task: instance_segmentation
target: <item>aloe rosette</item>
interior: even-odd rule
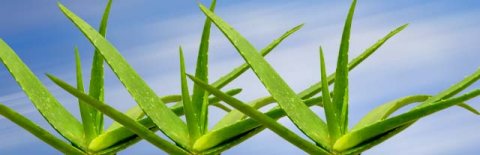
[[[130,146],[143,139],[170,154],[219,154],[268,128],[289,142],[310,154],[358,154],[384,141],[411,126],[418,120],[435,112],[457,105],[476,114],[480,114],[464,102],[480,95],[480,90],[476,90],[460,95],[456,95],[480,78],[480,70],[449,88],[435,95],[413,95],[400,98],[382,105],[374,109],[352,128],[348,127],[348,73],[376,51],[392,37],[407,27],[407,24],[396,28],[349,62],[348,57],[350,32],[355,8],[356,0],[352,4],[346,20],[340,46],[336,72],[327,77],[322,47],[320,50],[320,81],[299,93],[294,92],[267,61],[263,58],[289,36],[302,28],[303,24],[290,29],[259,52],[238,32],[214,13],[216,1],[212,0],[210,9],[199,3],[200,9],[206,16],[198,52],[195,75],[186,74],[183,50],[179,47],[181,94],[158,96],[146,83],[113,45],[106,38],[107,23],[112,0],[108,2],[98,31],[59,2],[58,6],[67,18],[79,29],[95,48],[88,92],[85,92],[79,51],[75,47],[77,84],[73,86],[52,75],[46,74],[51,80],[66,91],[78,98],[81,120],[80,122],[64,108],[4,41],[0,39],[0,59],[38,110],[50,124],[67,142],[51,134],[20,114],[0,103],[1,114],[58,150],[67,154],[114,154]],[[234,46],[246,62],[213,82],[209,82],[208,69],[208,58],[210,31],[213,23]],[[121,112],[104,102],[104,62],[109,66],[138,105],[125,112]],[[240,88],[225,91],[220,90],[250,68],[272,96],[262,97],[246,103],[233,96],[241,92]],[[214,125],[213,129],[208,129],[208,110],[211,105],[226,111],[227,115]],[[276,121],[284,116],[288,117],[308,139],[304,138]],[[407,112],[394,116],[390,115],[399,109],[412,103],[419,103],[416,107]],[[323,107],[326,117],[326,122],[310,109],[311,105]],[[103,115],[112,118],[115,122],[104,130]],[[267,105],[279,104],[264,113],[257,110]],[[194,82],[192,95],[187,83],[188,77]],[[156,131],[161,131],[166,137],[157,136]],[[328,90],[333,83],[333,91]],[[236,109],[232,109],[222,103],[227,104]],[[185,121],[180,118],[185,114]]]

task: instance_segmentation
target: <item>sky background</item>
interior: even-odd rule
[[[418,0],[386,1],[360,0],[357,5],[352,28],[350,58],[355,57],[390,31],[403,24],[410,23],[409,27],[386,43],[372,56],[350,73],[350,126],[354,125],[370,110],[381,104],[397,98],[415,94],[435,94],[457,82],[474,71],[479,67],[480,1],[472,0],[453,1],[449,0]],[[287,39],[266,58],[291,87],[298,92],[320,80],[318,50],[320,44],[324,49],[329,73],[334,72],[343,23],[351,1],[275,0],[219,0],[216,12],[254,44],[255,48],[260,49],[289,29],[301,23],[306,23],[302,29]],[[178,46],[183,46],[187,62],[187,72],[193,73],[204,17],[193,0],[164,1],[154,0],[114,0],[111,12],[107,37],[160,96],[179,93],[180,84],[179,77]],[[3,0],[0,4],[0,38],[4,39],[65,106],[79,118],[77,106],[75,99],[48,80],[43,73],[51,73],[72,83],[75,81],[73,47],[78,46],[82,56],[85,78],[87,82],[93,50],[92,46],[56,6],[56,1],[42,1],[34,0],[12,1]],[[471,155],[478,154],[480,141],[480,118],[460,108],[454,107],[421,120],[403,132],[364,153],[368,155],[382,154],[443,155],[456,154]],[[5,118],[0,117],[0,154],[61,154]],[[22,92],[3,65],[0,69],[0,102],[18,111],[50,131],[54,132]],[[213,26],[210,50],[210,79],[214,80],[244,62],[230,43],[217,29]],[[229,150],[223,154],[305,154],[270,131],[266,130],[260,134]],[[72,11],[96,27],[99,23],[106,1],[92,0],[60,0]],[[135,104],[109,68],[106,74],[106,102],[124,111]],[[226,88],[244,88],[237,98],[248,101],[268,94],[252,72],[248,71],[237,80]],[[142,142],[118,154],[165,154],[146,142]],[[218,121],[225,113],[211,107],[211,122]],[[480,109],[480,100],[476,99],[468,102],[475,108]],[[282,123],[297,131],[288,119],[280,119]],[[475,84],[470,88],[480,88],[480,84]],[[210,1],[200,0],[206,4]]]

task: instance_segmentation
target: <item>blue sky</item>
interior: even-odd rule
[[[350,90],[351,126],[371,109],[390,100],[413,94],[435,94],[474,72],[479,66],[480,49],[478,39],[480,35],[480,1],[470,0],[457,1],[443,0],[424,0],[384,1],[362,0],[358,4],[353,24],[350,54],[353,58],[390,31],[403,24],[410,23],[409,27],[388,42],[371,57],[350,73]],[[300,91],[319,80],[318,45],[324,46],[327,62],[327,69],[330,73],[334,70],[341,32],[350,1],[331,1],[245,0],[241,1],[219,0],[216,13],[223,18],[243,34],[260,49],[287,30],[304,22],[304,28],[283,42],[267,58],[274,68],[281,74],[294,90]],[[140,0],[134,1],[114,0],[107,37],[122,53],[131,64],[159,95],[179,93],[178,64],[177,46],[183,45],[187,61],[187,71],[193,74],[196,55],[204,17],[193,0],[168,1]],[[93,48],[56,6],[56,1],[45,1],[25,0],[0,2],[0,37],[6,41],[70,111],[79,117],[75,99],[49,81],[43,73],[52,73],[70,82],[74,82],[73,46],[79,46],[86,73],[90,67]],[[456,106],[421,120],[404,132],[368,151],[364,154],[412,154],[419,155],[432,154],[437,155],[460,154],[473,155],[478,153],[480,118]],[[29,154],[34,153],[55,154],[59,153],[14,124],[0,116],[0,154]],[[300,150],[289,144],[273,133],[267,130],[257,136],[224,153],[227,154],[303,154]],[[4,67],[0,67],[0,102],[13,108],[53,132],[21,91]],[[244,61],[219,31],[213,28],[210,57],[210,72],[212,81]],[[60,1],[92,25],[97,26],[106,1],[90,0],[75,1],[64,0]],[[106,102],[124,111],[135,104],[113,74],[107,69],[106,82]],[[267,95],[266,91],[251,72],[247,72],[227,88],[243,87],[244,91],[238,98],[247,101]],[[144,141],[119,154],[163,154],[159,150]],[[213,122],[223,116],[222,112],[212,108],[211,118]],[[279,121],[296,131],[293,124],[286,118]],[[478,99],[469,102],[473,107],[480,108]],[[474,84],[471,88],[479,88],[480,84]]]

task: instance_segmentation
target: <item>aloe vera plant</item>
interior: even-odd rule
[[[263,57],[268,54],[286,38],[302,28],[303,24],[292,28],[258,52],[244,37],[214,13],[216,1],[212,1],[210,9],[199,3],[200,10],[207,16],[204,25],[194,75],[187,75],[183,49],[179,49],[181,93],[159,97],[146,83],[113,45],[105,38],[109,13],[112,1],[107,4],[98,31],[59,2],[58,7],[84,35],[95,48],[88,92],[85,92],[79,50],[75,47],[76,73],[76,86],[71,85],[52,75],[46,74],[52,81],[78,99],[81,121],[79,121],[62,106],[6,43],[0,39],[0,59],[41,114],[50,124],[67,142],[51,134],[20,114],[0,103],[0,114],[22,127],[54,148],[66,154],[114,154],[134,144],[143,139],[169,154],[218,154],[246,140],[267,128],[273,131],[289,142],[310,154],[358,154],[382,142],[407,128],[423,117],[455,105],[462,107],[474,113],[479,114],[476,110],[464,102],[480,95],[480,89],[455,96],[480,78],[480,70],[449,88],[435,95],[411,95],[384,104],[374,109],[352,128],[348,127],[348,92],[348,72],[353,69],[372,54],[392,37],[408,26],[403,25],[390,32],[349,63],[348,58],[350,33],[356,0],[352,4],[346,20],[340,46],[336,72],[327,77],[322,47],[319,49],[321,74],[318,82],[299,93],[295,93]],[[208,59],[210,30],[213,24],[220,30],[236,49],[246,62],[215,81],[209,83],[208,70]],[[104,102],[104,61],[111,68],[138,105],[125,112],[121,112]],[[245,72],[250,67],[271,95],[259,98],[246,103],[234,97],[242,89],[220,90]],[[212,129],[208,129],[208,111],[210,105],[229,112]],[[305,139],[276,121],[285,115],[310,139]],[[410,111],[391,117],[392,113],[405,106],[414,103],[421,103]],[[309,107],[320,106],[325,110],[326,122],[316,115]],[[115,122],[104,130],[103,115],[112,118]],[[257,110],[274,102],[278,105],[265,112]],[[188,76],[194,83],[191,95],[187,80]],[[167,138],[156,135],[155,131],[161,131]],[[328,89],[333,83],[333,91]],[[185,115],[185,122],[180,118]],[[227,107],[223,102],[234,108]]]

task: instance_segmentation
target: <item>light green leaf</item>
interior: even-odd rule
[[[384,120],[350,132],[338,139],[333,148],[337,151],[343,151],[356,146],[375,137],[386,133],[404,125],[411,123],[419,119],[457,104],[473,98],[480,95],[480,90],[476,89],[459,97],[439,101],[429,105],[414,109],[406,113],[390,118]]]
[[[139,120],[143,118],[145,115],[145,114],[141,108],[137,105],[135,105],[135,106],[126,111],[124,114],[135,120]],[[175,102],[181,101],[181,95],[169,95],[161,97],[161,99],[165,104]],[[122,126],[117,122],[113,122],[108,128],[106,131],[110,131],[118,128]]]
[[[99,135],[99,136],[92,140],[89,146],[89,150],[96,152],[101,151],[126,141],[136,139],[138,136],[127,128],[120,126],[120,127],[110,130]],[[146,119],[142,119],[136,122],[138,123],[149,129],[153,131],[158,129],[149,117]]]
[[[227,84],[232,81],[246,71],[250,66],[246,63],[245,63],[240,66],[234,69],[229,73],[224,76],[223,76],[213,83],[212,85],[220,89]],[[260,51],[261,56],[265,56],[268,54],[285,39],[289,36],[303,27],[303,24],[296,26],[286,32],[281,36],[273,41],[266,47]],[[213,128],[213,129],[217,129],[221,127],[229,125],[241,119],[241,118],[245,116],[239,111],[234,109],[230,112],[218,122],[217,122]],[[275,101],[270,95],[269,97],[265,97],[251,102],[250,105],[254,106],[252,107],[257,107],[257,106],[261,107],[269,104],[275,102]]]
[[[196,139],[201,135],[201,127],[199,124],[199,117],[195,115],[197,114],[195,112],[195,108],[191,101],[186,78],[184,57],[182,49],[180,46],[179,50],[180,60],[180,68],[181,88],[183,107],[188,127],[191,144],[193,144]]]
[[[2,115],[13,122],[26,130],[41,140],[63,153],[68,154],[77,155],[81,155],[85,154],[85,153],[71,145],[59,139],[27,118],[18,113],[13,110],[2,104],[0,104],[0,115]]]
[[[260,127],[262,131],[265,127],[254,119],[250,118],[246,118],[225,126],[214,129],[209,132],[201,137],[197,140],[195,146],[201,151],[209,149],[220,145],[220,147],[229,141],[235,139],[240,136],[252,131],[252,130],[256,130]],[[280,118],[285,116],[285,111],[278,106],[271,109],[264,114],[268,116],[272,119],[276,120]],[[311,106],[317,104],[317,105],[321,104],[321,97],[307,100],[305,102],[306,106]]]
[[[328,146],[329,141],[328,132],[326,125],[314,112],[309,109],[289,86],[282,79],[268,63],[249,42],[230,26],[212,12],[210,11],[200,4],[202,10],[215,24],[219,28],[235,47],[245,60],[251,67],[257,76],[273,97],[287,113],[289,117],[299,128],[303,132],[312,139],[323,146]]]
[[[210,36],[211,22],[209,18],[206,18],[205,21],[200,44],[199,49],[196,68],[195,76],[200,79],[208,83],[208,60],[209,40]],[[202,134],[206,132],[208,127],[208,94],[204,90],[200,88],[196,85],[194,85],[193,89],[192,102],[195,107],[194,108],[197,114],[193,114],[198,118],[198,125],[200,128],[200,133]],[[210,9],[213,13],[216,5],[216,0],[212,0],[211,7],[210,5]],[[199,135],[195,134],[193,138],[194,139],[198,138]]]
[[[89,149],[96,151],[102,152],[119,150],[126,146],[122,143],[121,146],[117,144],[127,141],[131,141],[131,145],[137,141],[138,137],[137,135],[121,125],[121,124],[115,122],[108,128],[107,132],[103,133],[93,140],[89,146]],[[139,123],[153,131],[158,129],[149,117],[143,118],[144,114],[139,106],[135,106],[126,112],[125,115],[135,120]],[[170,103],[180,101],[182,97],[179,95],[168,95],[161,98],[164,103]],[[182,103],[178,106],[174,106],[170,108],[178,117],[184,114],[183,107]],[[228,95],[233,96],[241,92],[241,89],[235,88],[237,89],[231,89],[226,92]],[[218,103],[220,101],[217,97],[209,98],[209,103],[212,104]]]
[[[352,129],[352,130],[356,130],[372,124],[374,123],[385,119],[393,113],[399,109],[407,105],[418,102],[422,102],[426,100],[432,96],[426,95],[412,95],[414,96],[409,96],[394,100],[390,102],[383,104],[380,106],[371,111],[358,122]]]
[[[76,25],[103,56],[113,71],[131,95],[144,111],[165,134],[174,141],[185,147],[188,146],[189,141],[187,128],[185,123],[170,110],[155,93],[127,62],[120,54],[116,48],[84,21],[69,10],[60,3],[58,5],[64,14]]]
[[[362,62],[367,58],[370,56],[387,41],[392,37],[400,32],[405,29],[408,25],[409,24],[405,24],[395,29],[385,36],[379,40],[374,44],[368,48],[361,54],[352,60],[351,61],[348,65],[348,69],[349,71],[355,68]],[[310,98],[322,90],[322,83],[318,82],[298,94],[302,99]],[[334,82],[336,73],[334,73],[328,76],[328,83],[330,84]]]
[[[336,105],[333,104],[331,99],[330,94],[327,77],[326,74],[326,70],[324,56],[322,48],[320,46],[320,61],[322,88],[322,97],[323,95],[322,101],[324,108],[325,113],[328,127],[331,140],[332,143],[336,141],[341,135],[341,129],[340,131],[341,126],[337,123],[341,123],[339,121],[339,117],[340,113],[337,112],[340,112],[336,110]]]
[[[464,90],[469,86],[480,79],[480,69],[477,69],[476,71],[459,82],[446,89],[438,94],[430,98],[421,104],[420,106],[414,108],[419,108],[427,106],[436,102],[440,100],[449,98],[455,95]]]
[[[212,129],[212,130],[219,129],[232,124],[235,123],[243,118],[244,118],[245,115],[241,112],[240,111],[235,109],[236,110],[234,110],[230,112],[219,121]],[[257,109],[261,108],[262,107],[271,103],[273,103],[276,101],[271,97],[263,97],[265,98],[260,98],[253,101],[248,104],[249,105],[254,108]]]
[[[96,110],[91,107],[87,104],[82,102],[82,100],[78,99],[79,107],[80,112],[85,135],[85,139],[86,145],[94,138],[97,136],[95,128],[95,124],[92,112],[96,112]],[[85,92],[84,88],[82,71],[80,55],[77,47],[75,47],[75,51],[76,69],[77,89],[82,92]]]
[[[141,124],[130,118],[121,112],[106,104],[100,101],[99,101],[92,97],[79,91],[73,87],[61,80],[51,75],[47,75],[52,81],[65,90],[76,97],[82,100],[116,121],[120,123],[131,131],[135,133],[141,137],[154,145],[159,148],[171,154],[183,154],[187,155],[189,153],[177,146],[165,140],[158,136],[153,132],[148,129]]]
[[[247,64],[249,63],[245,63],[240,66],[237,67],[227,74],[223,76],[216,81],[211,84],[214,86],[220,89],[235,79],[251,67]],[[265,56],[268,54],[284,40],[292,34],[299,30],[303,27],[303,24],[299,24],[301,25],[296,26],[293,28],[284,33],[283,35],[278,38],[274,40],[268,45],[260,51],[261,56]]]
[[[351,26],[355,8],[356,4],[356,0],[353,0],[346,20],[342,36],[338,58],[335,77],[336,77],[334,86],[333,95],[332,99],[335,106],[338,121],[340,130],[340,136],[346,133],[348,129],[348,101],[349,97],[348,93],[348,59],[349,43],[351,30]]]
[[[231,106],[239,110],[248,116],[252,118],[261,123],[274,132],[286,140],[300,148],[308,153],[315,154],[328,154],[324,149],[315,145],[310,142],[305,140],[294,133],[282,125],[278,123],[273,119],[259,111],[243,103],[239,100],[232,97],[222,92],[216,88],[207,84],[200,80],[192,76],[189,76],[190,79],[203,88],[207,91],[216,96]],[[200,142],[201,143],[195,143],[193,149],[196,150],[200,150],[204,149],[205,144]]]
[[[79,121],[64,108],[48,90],[33,73],[4,41],[0,38],[0,59],[28,97],[42,115],[55,130],[71,142],[79,146],[85,146],[84,139],[84,134],[83,127]]]
[[[89,95],[95,98],[100,101],[103,101],[104,97],[104,59],[100,52],[95,48],[92,64],[90,81],[89,90]],[[95,131],[92,136],[95,137],[103,132],[103,114],[92,107],[87,111],[89,111],[91,119],[93,123],[93,127]],[[105,8],[101,21],[99,29],[99,33],[104,37],[106,37],[107,26],[109,17],[112,0],[108,0],[108,2]]]

